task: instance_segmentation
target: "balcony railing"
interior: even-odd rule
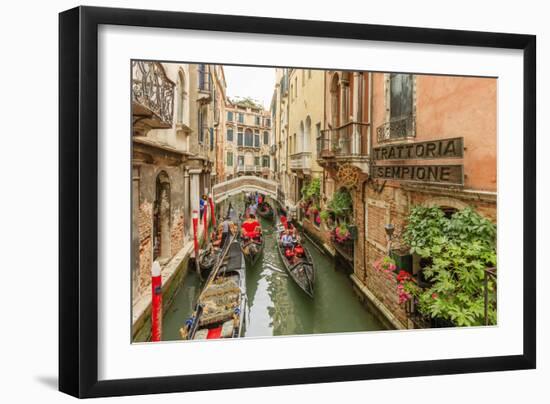
[[[377,129],[377,141],[380,143],[393,140],[406,138],[415,137],[416,131],[416,121],[414,115],[409,115],[403,118],[395,120],[392,120],[381,125]]]
[[[171,127],[173,122],[174,100],[174,91],[175,83],[168,79],[164,70],[161,64],[156,62],[132,61],[132,105],[133,115],[138,116],[146,120],[148,125],[153,128],[166,128]]]
[[[237,165],[236,169],[238,173],[257,173],[261,172],[262,167],[259,165],[244,165],[240,164],[238,165]]]
[[[298,170],[309,169],[311,168],[311,152],[299,152],[301,153],[297,153],[290,156],[290,168],[294,170]]]
[[[350,122],[340,127],[331,129],[326,129],[322,131],[320,137],[317,138],[317,150],[320,158],[341,157],[351,157],[368,156],[368,130],[369,124],[357,122]]]

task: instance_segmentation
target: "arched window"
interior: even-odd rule
[[[159,258],[164,259],[168,259],[171,255],[170,237],[171,195],[170,181],[166,171],[161,171],[158,175],[156,179],[155,198],[153,212],[153,261]]]
[[[178,87],[177,85],[178,90],[177,94],[178,98],[177,99],[177,123],[182,124],[184,120],[186,109],[186,105],[187,95],[185,85],[185,78],[184,73],[181,69],[178,73]]]

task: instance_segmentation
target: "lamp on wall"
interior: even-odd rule
[[[388,254],[392,253],[391,252],[391,244],[395,229],[394,225],[391,223],[386,223],[384,227],[385,231],[388,241],[388,245],[387,250],[388,248]]]

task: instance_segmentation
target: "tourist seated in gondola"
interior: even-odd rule
[[[293,238],[290,234],[288,230],[285,230],[281,238],[281,244],[285,249],[288,248],[294,248],[295,243]]]
[[[261,235],[261,229],[260,224],[256,218],[254,214],[249,213],[248,217],[241,226],[241,236],[246,239],[259,239]]]

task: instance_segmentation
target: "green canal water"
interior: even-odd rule
[[[247,267],[247,294],[249,307],[247,316],[245,337],[258,337],[288,335],[352,332],[379,330],[386,329],[361,303],[353,290],[349,275],[336,267],[331,257],[324,254],[306,239],[305,245],[311,253],[316,267],[315,296],[312,300],[300,289],[286,273],[280,257],[277,252],[275,228],[274,223],[262,219],[262,226],[266,239],[263,256],[254,267]],[[189,272],[170,308],[163,318],[163,340],[180,340],[179,329],[191,315],[194,302],[200,291],[201,283],[194,270]],[[242,197],[235,197],[231,202],[238,211],[243,211]]]

